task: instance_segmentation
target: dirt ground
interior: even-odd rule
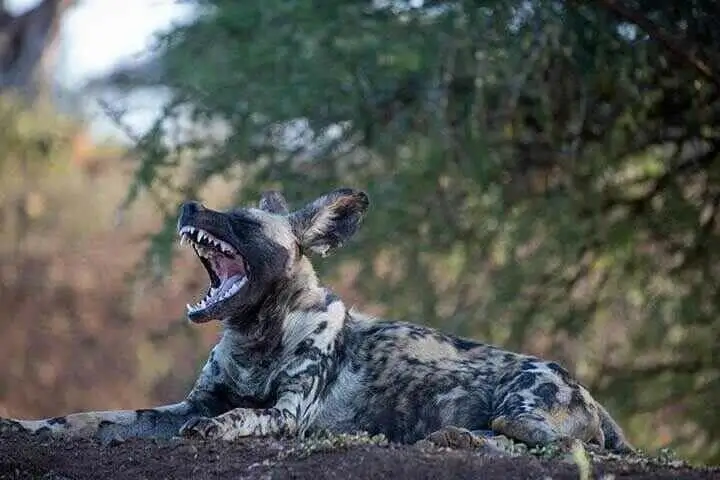
[[[532,455],[506,456],[470,450],[454,450],[425,446],[382,444],[356,440],[330,441],[296,441],[268,439],[253,439],[233,443],[178,439],[159,441],[133,440],[113,445],[104,445],[88,440],[65,441],[22,434],[3,434],[0,438],[0,479],[44,479],[48,480],[83,479],[210,479],[218,478],[247,479],[376,479],[479,479],[580,479],[580,467],[566,455],[547,458]],[[720,469],[691,468],[678,461],[663,461],[633,458],[595,458],[591,451],[592,467],[591,478],[684,479],[720,479]]]

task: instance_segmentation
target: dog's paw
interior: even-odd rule
[[[186,438],[193,438],[212,439],[222,437],[222,424],[218,421],[212,418],[202,417],[197,417],[187,421],[179,431],[180,435]]]
[[[466,449],[478,451],[491,455],[499,455],[504,456],[506,454],[495,446],[492,442],[488,441],[488,434],[482,431],[483,435],[479,435],[466,429],[452,426],[447,426],[437,430],[415,444],[419,446],[433,446],[442,448],[461,449]]]

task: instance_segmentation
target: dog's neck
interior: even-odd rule
[[[245,348],[259,352],[274,352],[281,347],[284,331],[289,319],[313,312],[322,313],[326,312],[342,321],[347,313],[345,305],[330,289],[319,284],[316,273],[304,256],[296,265],[291,275],[274,283],[257,305],[240,311],[234,316],[223,322],[224,328]]]

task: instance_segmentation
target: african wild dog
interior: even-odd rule
[[[216,318],[224,324],[223,334],[186,399],[180,403],[144,410],[79,413],[45,420],[2,420],[0,427],[58,434],[92,436],[104,440],[132,437],[169,437],[177,434],[231,440],[239,437],[277,434],[300,435],[314,431],[382,433],[392,441],[413,442],[433,433],[490,430],[533,445],[568,438],[577,438],[619,451],[631,449],[621,431],[602,406],[559,365],[409,323],[375,320],[348,310],[343,302],[320,284],[307,255],[313,253],[325,255],[353,236],[370,203],[365,193],[350,189],[338,189],[291,213],[279,192],[264,193],[257,208],[243,208],[226,212],[213,211],[195,202],[184,203],[179,213],[178,230],[181,241],[191,244],[211,279],[205,299],[187,307],[189,320],[200,324]]]

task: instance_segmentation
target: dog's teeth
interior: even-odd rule
[[[223,295],[223,299],[233,295],[239,291],[241,287],[245,284],[246,280],[246,278],[243,279],[233,284]]]

